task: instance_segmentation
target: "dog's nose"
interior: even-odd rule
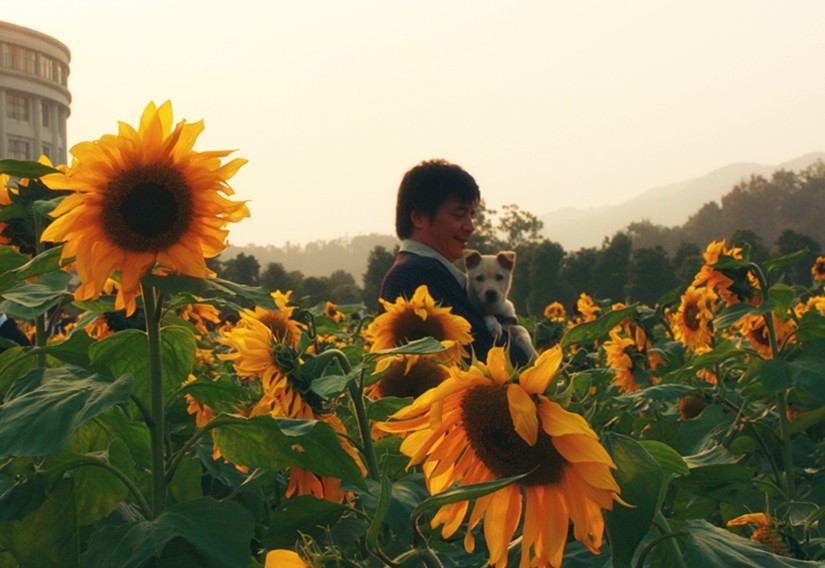
[[[496,302],[498,298],[498,293],[493,290],[489,290],[485,292],[485,299],[487,303],[494,303]]]

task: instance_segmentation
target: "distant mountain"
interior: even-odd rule
[[[718,169],[704,176],[697,178],[651,189],[626,202],[613,206],[605,206],[585,209],[567,208],[540,215],[540,219],[544,222],[543,236],[562,245],[565,250],[572,251],[585,247],[600,246],[605,236],[609,237],[633,222],[647,219],[653,223],[668,226],[681,225],[703,205],[711,201],[718,201],[738,183],[755,175],[770,176],[773,172],[781,169],[795,171],[803,169],[819,160],[825,160],[825,152],[814,152],[774,166],[751,163],[732,164]]]

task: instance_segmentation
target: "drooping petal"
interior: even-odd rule
[[[536,405],[530,397],[519,384],[512,383],[507,386],[507,400],[510,413],[515,430],[519,435],[523,439],[531,446],[535,445],[538,434],[538,421]]]

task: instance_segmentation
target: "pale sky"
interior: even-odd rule
[[[234,155],[250,161],[231,181],[238,198],[248,200],[252,217],[230,227],[230,243],[237,245],[298,243],[371,233],[393,233],[395,193],[404,171],[423,159],[441,157],[462,165],[475,177],[490,208],[511,203],[538,215],[566,207],[590,207],[620,203],[651,188],[694,178],[733,162],[776,164],[825,148],[825,3],[820,0],[771,1],[657,1],[309,0],[186,0],[2,0],[1,20],[36,29],[65,43],[73,51],[69,83],[73,99],[68,128],[70,145],[116,131],[118,119],[136,125],[147,102],[172,100],[176,119],[206,122],[196,150],[238,149]]]

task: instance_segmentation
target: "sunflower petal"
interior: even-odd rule
[[[515,430],[519,435],[523,439],[531,446],[535,445],[537,439],[539,423],[535,404],[531,398],[520,385],[515,383],[507,385],[507,398],[509,410]]]

